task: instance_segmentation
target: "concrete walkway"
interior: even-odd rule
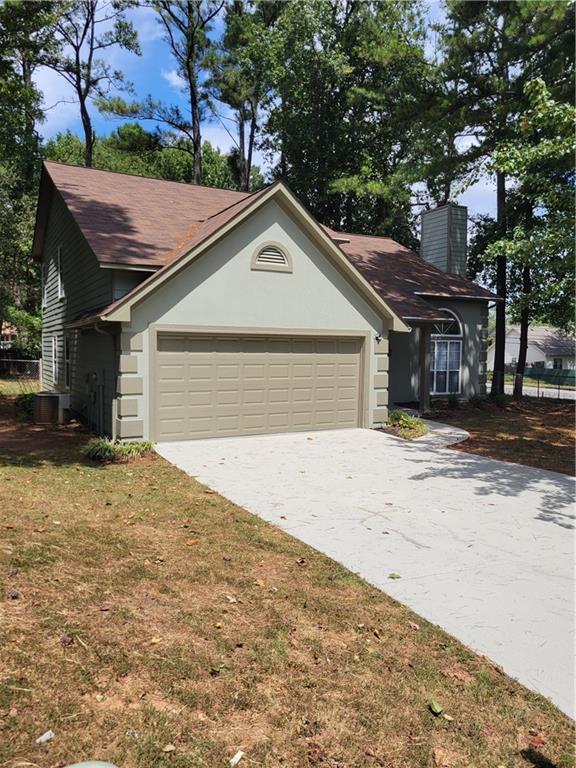
[[[437,436],[409,442],[378,432],[362,429],[222,439],[160,444],[157,449],[162,456],[234,502],[330,556],[482,654],[487,655],[526,686],[550,698],[563,710],[574,717],[574,482],[567,476],[446,449],[441,427],[434,426]],[[402,578],[391,581],[390,573],[398,573]]]

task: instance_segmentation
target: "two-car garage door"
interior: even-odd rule
[[[351,338],[198,336],[172,333],[159,333],[157,342],[155,396],[155,436],[158,441],[337,428],[356,427],[360,424],[361,339]]]

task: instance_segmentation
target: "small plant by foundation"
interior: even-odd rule
[[[30,422],[33,418],[34,408],[34,400],[35,396],[34,392],[23,392],[16,397],[15,402],[15,407],[19,418]]]
[[[395,410],[390,413],[387,422],[391,432],[400,437],[406,439],[413,439],[427,434],[428,428],[420,418],[409,414],[401,410]]]
[[[90,439],[86,445],[82,448],[82,455],[90,460],[102,463],[115,463],[129,460],[129,459],[144,455],[152,450],[152,443],[145,441],[138,441],[122,442],[103,437],[95,437]]]

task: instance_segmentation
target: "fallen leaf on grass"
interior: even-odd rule
[[[449,758],[447,754],[443,750],[438,748],[434,748],[433,753],[433,757],[434,765],[438,768],[450,768]]]
[[[167,744],[162,748],[162,752],[166,753],[170,753],[175,751],[176,749],[175,745],[171,743],[168,744]]]
[[[54,738],[55,734],[52,730],[48,730],[36,739],[36,743],[38,744],[42,744],[47,742]]]
[[[186,542],[186,546],[192,546],[198,543],[198,540],[194,539],[188,539]]]
[[[546,740],[540,736],[536,735],[531,737],[530,738],[528,742],[531,747],[538,748],[543,746],[546,744]]]
[[[153,645],[154,645],[158,644],[162,642],[162,638],[155,636],[150,640],[150,644]]]
[[[419,630],[420,628],[420,626],[416,623],[412,621],[409,621],[408,624],[413,630]]]
[[[209,668],[209,672],[210,676],[214,677],[218,677],[223,670],[229,668],[225,661],[220,661],[218,664]]]
[[[432,699],[432,700],[429,701],[428,706],[429,710],[437,717],[441,715],[443,711],[443,709],[441,705],[436,701]]]

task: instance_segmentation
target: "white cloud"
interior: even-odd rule
[[[140,43],[145,44],[158,40],[162,38],[162,31],[161,26],[158,22],[158,18],[156,13],[153,8],[145,5],[139,5],[135,8],[127,11],[126,16],[132,23],[137,32]]]
[[[185,83],[182,77],[178,73],[176,69],[172,69],[168,70],[162,69],[161,74],[168,84],[180,93],[185,87]]]

